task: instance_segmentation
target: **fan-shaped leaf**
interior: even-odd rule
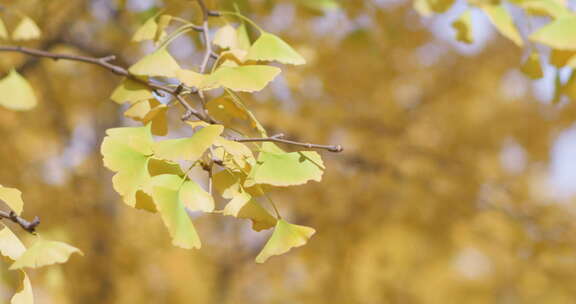
[[[5,187],[0,184],[0,200],[4,201],[11,209],[13,211],[18,215],[20,215],[23,209],[23,205],[24,205],[23,201],[21,197],[22,194],[20,190],[13,188]]]
[[[7,227],[3,227],[0,231],[0,254],[14,260],[18,259],[26,250],[25,246],[22,243],[16,235]]]
[[[210,75],[203,81],[202,86],[209,88],[214,87],[214,84],[236,91],[252,92],[259,91],[265,88],[267,84],[273,80],[281,71],[279,68],[271,66],[257,65],[246,65],[248,66],[229,67],[223,66],[218,68],[214,73]]]
[[[223,129],[222,125],[210,125],[197,132],[189,138],[172,139],[156,142],[153,148],[155,156],[159,158],[174,161],[188,160],[193,161],[197,160],[214,142],[217,137],[222,133]]]
[[[197,184],[196,182],[189,180],[182,184],[179,195],[180,195],[180,199],[184,204],[187,207],[192,211],[197,211],[210,212],[214,211],[214,201],[211,195]]]
[[[32,288],[30,281],[26,273],[22,270],[20,271],[21,281],[20,286],[18,291],[12,298],[10,304],[33,304],[34,300]]]
[[[17,71],[12,69],[6,77],[0,80],[0,97],[0,105],[12,110],[19,110],[17,111],[29,110],[35,107],[37,103],[37,100],[35,95],[33,89],[26,79],[21,76]]]
[[[158,27],[158,25],[156,21],[157,15],[154,16],[146,20],[144,24],[136,31],[132,39],[132,41],[137,42],[148,40],[154,40]]]
[[[492,23],[498,30],[502,35],[513,41],[517,46],[523,46],[523,41],[521,36],[516,27],[512,18],[509,14],[505,7],[501,5],[484,5],[481,7],[488,16]]]
[[[255,231],[259,231],[271,228],[275,226],[277,220],[265,209],[257,202],[253,200],[251,195],[246,192],[242,192],[234,197],[226,206],[222,214],[240,218],[252,220],[252,227]]]
[[[0,39],[9,39],[8,32],[4,23],[2,19],[0,19]]]
[[[152,76],[175,77],[178,70],[180,70],[180,67],[165,47],[159,49],[152,53],[147,55],[135,64],[129,68],[130,73],[141,76]]]
[[[124,79],[121,83],[113,92],[110,98],[114,101],[120,104],[128,102],[132,103],[153,98],[153,94],[149,88],[143,84],[133,80],[129,79]]]
[[[10,270],[19,269],[26,267],[31,268],[37,268],[58,263],[65,263],[69,258],[71,254],[76,253],[83,255],[83,253],[78,249],[63,242],[51,241],[40,238],[10,266]]]
[[[572,16],[554,20],[536,31],[530,36],[530,40],[536,42],[544,44],[558,50],[576,50],[576,16]]]
[[[237,30],[233,26],[229,25],[225,25],[216,31],[214,36],[213,43],[223,49],[232,49],[236,47],[238,43]]]
[[[301,65],[306,63],[306,60],[289,45],[279,37],[267,32],[262,32],[260,36],[250,48],[246,57],[247,60],[264,61],[275,61],[286,64]]]
[[[282,219],[277,221],[276,226],[272,235],[261,252],[256,258],[256,263],[263,263],[271,256],[284,254],[293,248],[303,246],[315,232],[315,229],[309,227],[291,224]]]
[[[37,24],[28,16],[23,17],[14,30],[12,34],[12,40],[30,40],[40,38],[41,34],[41,31]]]
[[[125,116],[141,122],[145,124],[151,123],[151,130],[152,134],[160,136],[164,136],[168,133],[167,124],[166,112],[168,108],[166,105],[161,103],[154,99],[149,99],[138,102],[134,104],[125,112]]]

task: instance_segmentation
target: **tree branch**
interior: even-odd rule
[[[338,153],[343,151],[343,147],[340,145],[322,145],[307,143],[305,143],[284,139],[283,140],[284,134],[278,134],[270,137],[264,138],[232,138],[231,140],[238,142],[273,142],[286,144],[303,147],[310,149],[320,149]]]
[[[19,216],[13,211],[5,212],[7,211],[0,211],[0,220],[3,219],[7,219],[17,224],[23,229],[30,233],[35,233],[35,231],[36,227],[40,224],[40,220],[38,216],[34,217],[34,219],[30,222]]]

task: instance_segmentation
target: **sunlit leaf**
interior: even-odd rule
[[[257,65],[247,65],[249,66],[227,67],[220,67],[203,82],[203,87],[209,87],[214,83],[224,87],[235,91],[254,92],[264,89],[268,83],[272,81],[281,71],[279,68],[271,66]]]
[[[339,3],[335,0],[299,0],[298,2],[308,8],[316,10],[322,11],[339,8]]]
[[[9,228],[5,226],[0,231],[0,254],[13,260],[17,259],[26,251],[25,247],[19,239]]]
[[[202,83],[205,79],[208,76],[191,70],[179,69],[176,74],[178,79],[182,82],[188,86],[192,87],[201,88]]]
[[[156,21],[157,15],[156,15],[146,20],[146,21],[136,32],[133,36],[132,41],[137,42],[148,40],[154,40],[158,29],[158,25]]]
[[[33,89],[26,79],[21,76],[15,69],[12,69],[6,77],[0,80],[0,97],[0,105],[12,110],[22,111],[31,109],[35,107],[37,103],[37,100]]]
[[[570,62],[572,58],[575,58],[576,52],[576,50],[570,50],[566,51],[562,50],[558,50],[552,49],[550,55],[550,64],[558,68],[563,67],[569,63],[567,62]]]
[[[135,75],[144,76],[152,76],[175,77],[178,70],[180,70],[180,67],[165,47],[163,47],[150,54],[147,55],[140,60],[129,68],[129,72]]]
[[[311,180],[320,181],[323,175],[324,167],[321,157],[317,152],[312,151],[308,151],[285,153],[262,151],[258,157],[257,163],[253,167],[247,180],[244,186],[251,186],[255,184],[266,184],[274,186],[291,186],[304,184]]]
[[[214,36],[213,43],[223,49],[231,49],[236,48],[237,44],[238,44],[237,31],[233,26],[229,25],[225,25],[216,31]]]
[[[251,195],[246,192],[242,192],[234,197],[226,206],[223,212],[224,215],[233,216],[238,218],[249,219],[254,223],[252,227],[255,231],[259,231],[271,228],[275,226],[277,220],[265,209],[257,202],[253,200]]]
[[[264,61],[276,61],[281,63],[298,65],[305,64],[306,60],[289,45],[279,37],[267,32],[262,32],[260,36],[250,48],[246,57],[247,60]]]
[[[529,0],[520,2],[520,6],[526,10],[529,14],[537,16],[544,16],[556,18],[564,17],[569,15],[571,12],[558,2],[554,0]]]
[[[214,144],[215,146],[221,148],[215,150],[215,154],[221,159],[226,167],[233,170],[235,169],[241,171],[245,169],[248,169],[248,165],[252,165],[255,164],[255,159],[252,152],[245,144],[238,142],[225,139],[226,138],[219,137]]]
[[[76,253],[83,255],[83,254],[79,249],[62,242],[46,240],[40,237],[34,244],[23,253],[10,267],[11,270],[25,268],[25,267],[32,268],[36,268],[59,263],[65,263],[69,258],[71,254]]]
[[[187,138],[172,139],[156,142],[153,148],[155,156],[164,159],[174,161],[186,160],[195,161],[212,145],[217,137],[222,133],[223,129],[222,125],[211,125],[204,128]]]
[[[12,40],[27,40],[38,39],[41,35],[41,31],[37,24],[29,17],[25,16],[21,20],[17,25],[12,34]]]
[[[154,201],[162,217],[164,223],[167,227],[170,233],[174,245],[185,249],[200,248],[201,244],[199,237],[185,209],[185,207],[179,197],[179,190],[171,187],[154,186],[153,191],[153,195]],[[163,176],[158,176],[153,178],[155,179]]]
[[[183,176],[184,174],[179,164],[174,162],[158,159],[151,157],[148,163],[148,170],[151,176],[166,174],[170,174],[174,175]]]
[[[529,77],[533,79],[537,79],[543,77],[543,73],[542,68],[540,62],[540,57],[538,53],[531,53],[524,64],[522,65],[521,70],[521,71]]]
[[[10,208],[13,211],[18,215],[20,215],[23,209],[23,205],[24,205],[23,201],[21,197],[22,194],[20,190],[13,188],[5,187],[0,184],[0,200],[5,202]]]
[[[530,40],[536,42],[544,44],[558,50],[576,50],[576,16],[572,16],[554,20],[536,31],[530,36]]]
[[[237,49],[243,50],[247,52],[250,48],[251,47],[251,43],[247,28],[243,22],[237,29]]]
[[[34,298],[31,283],[26,273],[22,270],[19,270],[20,274],[21,280],[20,286],[16,294],[12,297],[10,304],[34,304]]]
[[[166,35],[165,29],[167,28],[170,23],[172,19],[172,16],[166,14],[162,15],[161,15],[159,19],[157,24],[157,28],[154,37],[154,41],[158,42],[162,40]]]
[[[256,263],[263,263],[271,256],[284,254],[293,248],[303,246],[308,240],[315,233],[314,229],[309,227],[291,224],[282,219],[277,221],[276,226],[272,235],[262,250],[256,258]]]
[[[486,5],[480,6],[488,16],[492,23],[498,30],[501,34],[514,42],[518,46],[523,46],[523,41],[521,36],[516,27],[512,18],[506,9],[502,4],[497,5]]]
[[[180,194],[180,199],[186,207],[187,207],[192,211],[197,211],[210,212],[214,211],[214,201],[211,195],[197,184],[193,181],[188,180],[181,185],[179,196]]]
[[[472,19],[471,12],[468,10],[462,14],[459,18],[452,23],[452,27],[456,30],[456,39],[461,42],[469,44],[473,42]]]
[[[124,79],[121,83],[113,92],[110,98],[114,101],[120,104],[128,102],[132,103],[153,98],[152,91],[145,85],[136,81],[129,79]]]
[[[164,136],[168,133],[167,125],[167,121],[166,112],[168,108],[166,105],[161,103],[154,99],[149,99],[138,102],[134,104],[126,111],[124,115],[142,123],[145,124],[151,123],[151,130],[152,134],[160,136]]]

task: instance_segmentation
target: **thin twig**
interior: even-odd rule
[[[38,216],[34,217],[34,219],[30,222],[19,216],[13,211],[5,212],[7,211],[0,211],[0,219],[7,219],[19,225],[21,228],[30,233],[34,233],[36,228],[40,224],[40,220]]]
[[[286,144],[298,146],[303,147],[310,149],[320,149],[338,153],[343,151],[343,147],[340,145],[322,145],[307,143],[305,143],[284,139],[283,140],[284,134],[278,134],[273,136],[264,138],[232,138],[231,140],[238,142],[273,142]]]

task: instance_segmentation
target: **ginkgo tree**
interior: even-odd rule
[[[302,246],[315,233],[314,229],[290,223],[283,218],[267,191],[272,187],[285,187],[305,184],[310,181],[320,181],[325,169],[321,156],[313,150],[342,151],[342,146],[310,144],[285,139],[283,134],[270,135],[243,101],[241,94],[258,92],[265,89],[282,71],[277,64],[302,65],[307,61],[284,40],[261,28],[249,18],[239,13],[209,10],[203,0],[198,0],[203,24],[197,25],[185,19],[160,12],[147,20],[132,36],[134,43],[151,40],[157,47],[130,67],[123,67],[114,63],[115,56],[98,58],[56,53],[14,45],[0,47],[0,52],[16,52],[39,57],[80,62],[99,66],[123,78],[109,97],[116,103],[130,105],[123,115],[140,123],[139,127],[121,127],[108,129],[101,145],[104,166],[114,172],[112,180],[114,189],[128,206],[158,214],[164,223],[175,246],[188,249],[201,248],[201,240],[190,217],[191,212],[211,213],[251,220],[255,231],[275,229],[255,261],[262,264],[271,256],[283,254],[292,248]],[[14,233],[5,225],[0,232],[0,253],[14,262],[9,268],[22,273],[22,289],[13,296],[12,303],[32,303],[31,284],[23,268],[35,268],[67,261],[70,255],[82,251],[67,244],[42,238],[37,234],[38,218],[29,222],[20,216],[23,205],[20,191],[0,186],[0,198],[10,210],[0,216],[21,226],[24,230],[34,234],[37,240],[27,249]],[[16,111],[32,110],[38,103],[34,89],[17,70],[13,69],[0,82],[0,106]],[[170,53],[169,47],[176,39],[192,32],[200,34],[204,43],[203,60],[197,69],[184,69]],[[13,43],[40,38],[41,30],[31,18],[19,12],[10,12],[21,17],[12,31],[0,18],[0,39]],[[181,121],[194,133],[188,137],[175,138],[168,126],[167,109],[179,105],[184,109]],[[207,173],[203,181],[192,179],[190,171],[198,167]],[[284,151],[278,144],[304,149],[291,152]],[[217,29],[212,29],[212,19],[223,25]],[[249,35],[249,28],[257,33],[256,37]]]

